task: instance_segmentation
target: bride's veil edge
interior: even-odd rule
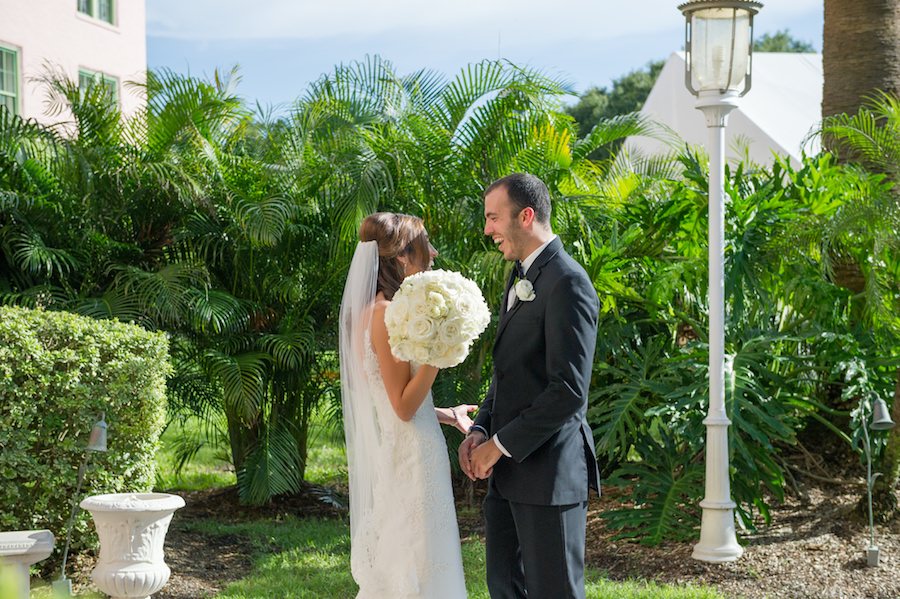
[[[361,524],[367,520],[373,508],[373,490],[377,474],[376,460],[380,438],[374,405],[365,370],[365,332],[369,330],[376,291],[378,268],[378,247],[376,241],[358,242],[348,273],[341,304],[339,326],[339,348],[342,404],[349,477],[351,544],[356,538]]]

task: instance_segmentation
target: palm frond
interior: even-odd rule
[[[196,289],[206,289],[208,285],[208,274],[204,268],[187,264],[169,264],[155,271],[146,271],[137,267],[116,265],[112,269],[114,276],[113,287],[124,295],[131,295],[144,313],[160,326],[176,326],[190,321],[192,304],[197,298],[189,292]]]
[[[300,453],[293,435],[285,428],[264,426],[257,443],[248,456],[244,468],[238,472],[238,486],[242,502],[258,505],[265,503],[274,496],[298,492],[302,485],[304,464],[299,460]]]
[[[289,333],[271,334],[262,335],[259,339],[258,344],[260,349],[270,355],[276,368],[288,371],[293,370],[299,370],[314,357],[315,343],[315,333],[311,323],[307,322],[303,328]]]
[[[244,423],[253,423],[265,401],[265,387],[269,356],[260,352],[248,352],[231,355],[210,348],[204,354],[204,371],[214,380],[221,385],[226,412],[233,414]]]
[[[0,243],[9,249],[15,266],[36,277],[44,277],[51,278],[63,276],[78,268],[80,261],[67,250],[48,246],[39,231],[22,227],[11,227],[0,230]]]

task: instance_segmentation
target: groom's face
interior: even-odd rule
[[[522,254],[526,240],[525,231],[521,228],[518,217],[519,212],[508,196],[506,189],[502,187],[498,187],[485,196],[485,223],[484,234],[491,237],[497,247],[503,254],[505,259],[511,261],[524,258]]]

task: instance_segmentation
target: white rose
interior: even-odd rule
[[[419,363],[425,364],[430,362],[430,353],[427,347],[423,345],[417,345],[413,347],[413,355],[412,360]]]
[[[451,300],[455,299],[460,296],[463,292],[463,288],[458,282],[454,281],[449,281],[443,288],[444,294]]]
[[[392,318],[394,322],[402,322],[408,316],[410,305],[408,297],[404,294],[396,293],[386,310],[386,321]]]
[[[395,357],[401,360],[408,361],[413,358],[412,344],[407,341],[401,341],[396,344],[392,340],[390,344],[392,353]]]
[[[411,317],[422,316],[427,316],[429,313],[429,307],[426,301],[416,301],[412,303]]]
[[[515,286],[515,293],[519,300],[528,302],[533,301],[536,297],[532,282],[526,279],[522,279],[517,282]]]
[[[438,336],[441,341],[448,345],[456,345],[468,340],[469,335],[464,332],[465,328],[465,320],[461,318],[456,318],[443,321],[439,327]]]
[[[443,294],[437,291],[429,291],[426,300],[429,315],[434,318],[440,318],[446,315],[449,309],[445,298]]]
[[[455,347],[451,347],[445,355],[441,356],[440,363],[441,361],[440,367],[445,368],[456,366],[464,361],[468,354],[469,348],[464,345],[459,345]]]
[[[464,294],[459,296],[456,300],[455,305],[457,310],[461,315],[465,315],[473,311],[476,299],[468,294]]]
[[[432,339],[437,331],[437,327],[435,321],[426,315],[414,316],[408,323],[408,330],[409,338],[415,343],[419,343],[426,342]]]
[[[432,356],[436,356],[439,358],[447,354],[450,350],[450,345],[440,340],[437,340],[430,344],[430,352]]]

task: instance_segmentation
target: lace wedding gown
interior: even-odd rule
[[[367,332],[365,336],[364,363],[381,440],[374,483],[374,506],[370,518],[358,525],[362,527],[351,550],[352,573],[360,588],[357,599],[465,599],[466,593],[461,557],[459,534],[452,491],[447,446],[436,417],[430,392],[412,419],[406,423],[397,417],[390,404],[376,357]]]

